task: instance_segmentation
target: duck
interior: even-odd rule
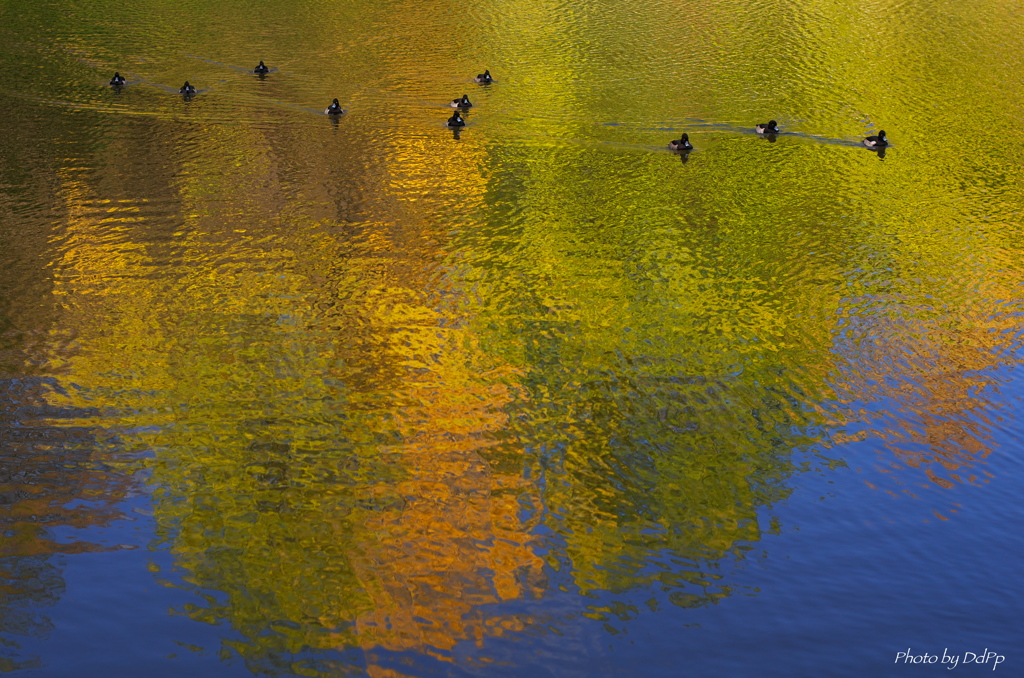
[[[694,149],[688,138],[688,134],[683,133],[679,140],[670,141],[668,145],[671,150],[678,150],[689,151]]]
[[[883,148],[889,145],[887,140],[885,131],[883,130],[877,135],[873,135],[866,137],[863,141],[864,145],[869,148]]]
[[[179,93],[184,95],[189,96],[196,94],[196,88],[187,81],[185,81],[184,85],[179,89]]]
[[[489,70],[485,70],[485,72],[477,75],[474,79],[475,82],[484,84],[488,84],[493,82],[492,76],[490,75]]]
[[[472,104],[468,98],[468,95],[464,94],[461,98],[456,99],[451,102],[450,107],[455,108],[468,108],[472,107]]]
[[[447,127],[460,127],[465,126],[466,122],[462,117],[460,112],[456,111],[447,121]]]
[[[108,84],[115,87],[123,87],[126,83],[126,79],[117,72],[116,71],[113,77]]]
[[[779,133],[779,129],[775,120],[771,120],[767,123],[761,124],[757,124],[755,127],[755,131],[760,134],[775,134]]]
[[[334,98],[330,106],[325,109],[324,113],[328,115],[340,115],[346,113],[341,107],[338,99]]]
[[[270,68],[266,66],[262,60],[261,60],[258,65],[254,68],[253,72],[256,74],[264,75],[270,72]]]

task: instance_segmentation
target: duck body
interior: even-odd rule
[[[460,127],[465,126],[466,122],[462,117],[460,112],[455,112],[447,121],[447,127]]]
[[[184,95],[189,96],[196,94],[196,88],[186,81],[183,86],[179,89],[179,93]]]
[[[864,145],[869,148],[883,148],[889,145],[885,131],[883,130],[878,133],[880,134],[866,137],[863,141]]]
[[[123,87],[126,83],[126,79],[117,72],[116,71],[113,77],[109,83],[110,86],[119,87]]]
[[[779,133],[779,129],[775,120],[771,120],[767,123],[761,124],[757,124],[755,127],[755,131],[760,134],[775,134]]]
[[[263,75],[268,74],[270,71],[269,67],[266,66],[262,60],[261,60],[258,65],[254,68],[253,72],[256,74]]]
[[[679,140],[674,140],[669,142],[669,148],[672,150],[676,150],[689,151],[694,149],[688,138],[688,134],[684,133]]]
[[[337,98],[334,98],[330,106],[325,109],[324,113],[328,115],[340,115],[346,113],[341,107],[339,102]]]
[[[475,82],[483,84],[489,84],[494,81],[490,74],[488,69],[482,74],[478,74],[474,79]]]
[[[463,109],[472,107],[472,104],[468,98],[468,95],[464,94],[461,98],[453,100],[450,105],[450,107],[455,108],[459,108]]]

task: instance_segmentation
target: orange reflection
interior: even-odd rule
[[[862,410],[861,419],[867,423],[876,422],[876,434],[884,440],[883,446],[904,464],[921,471],[930,482],[945,488],[951,487],[957,482],[973,482],[979,479],[978,463],[990,454],[996,444],[991,434],[998,421],[997,406],[989,396],[1000,384],[990,373],[1004,365],[1013,349],[1012,342],[1016,325],[1013,316],[998,313],[998,300],[972,300],[974,307],[939,321],[921,321],[915,324],[890,322],[872,328],[876,346],[873,351],[865,351],[848,372],[842,388],[854,398],[874,403],[891,403],[889,411],[876,414]]]
[[[541,592],[542,560],[531,551],[531,536],[520,518],[519,494],[527,490],[527,483],[518,475],[497,473],[480,454],[494,444],[489,435],[504,427],[507,419],[500,407],[509,400],[508,388],[498,383],[481,383],[466,379],[453,388],[434,383],[417,383],[407,392],[419,405],[403,412],[399,426],[406,442],[393,448],[411,475],[394,489],[405,501],[404,509],[365,524],[378,540],[367,546],[366,559],[359,567],[363,581],[374,581],[367,589],[373,601],[373,611],[357,619],[361,645],[368,648],[378,646],[393,650],[416,649],[429,652],[452,649],[460,640],[502,633],[506,629],[521,629],[526,620],[473,614],[474,608]]]

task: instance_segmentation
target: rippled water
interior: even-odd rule
[[[899,663],[897,653],[1000,653],[1002,674],[1020,671],[1021,439],[1022,208],[1024,204],[1024,7],[1015,2],[737,2],[441,3],[41,2],[0,2],[0,66],[5,74],[0,152],[0,667],[33,675],[680,676],[933,675],[948,668]],[[474,103],[463,131],[447,130],[448,102],[466,92]],[[894,145],[878,154],[859,141],[883,128]],[[783,130],[775,139],[754,134],[753,125],[774,118]],[[697,149],[683,156],[665,148],[684,131]],[[349,112],[335,120],[322,113],[335,96]],[[106,86],[115,69],[129,80],[120,92]],[[176,93],[186,79],[200,90],[190,101]],[[497,81],[485,87],[471,80],[486,67]],[[261,58],[274,70],[262,79],[250,71]],[[958,666],[959,673],[991,670],[992,662]]]

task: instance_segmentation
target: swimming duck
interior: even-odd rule
[[[866,147],[873,148],[885,148],[888,144],[885,131],[880,131],[878,135],[872,135],[865,138],[863,142]]]
[[[450,105],[453,108],[468,108],[472,107],[472,104],[468,98],[468,95],[464,94],[461,98],[453,100]]]
[[[116,71],[113,77],[108,84],[115,87],[123,87],[126,83],[126,79],[117,72]]]
[[[672,150],[680,150],[689,151],[693,149],[693,147],[688,138],[688,134],[683,133],[679,140],[674,140],[669,142],[669,148]]]
[[[484,70],[486,71],[482,74],[477,75],[473,80],[478,83],[488,84],[493,82],[492,76],[490,75],[489,70]]]
[[[465,120],[461,117],[461,113],[457,111],[448,119],[446,123],[448,127],[461,127],[465,125]]]
[[[755,127],[755,131],[760,134],[775,134],[779,133],[779,129],[775,120],[771,120],[767,123],[761,124],[757,124]]]
[[[346,113],[341,107],[337,98],[334,98],[330,106],[325,109],[324,113],[328,115],[340,115]]]
[[[255,67],[253,71],[256,74],[264,75],[270,72],[270,68],[266,66],[261,59],[258,66]]]
[[[196,94],[196,87],[195,89],[187,80],[179,90],[179,93],[184,95],[189,96]]]

